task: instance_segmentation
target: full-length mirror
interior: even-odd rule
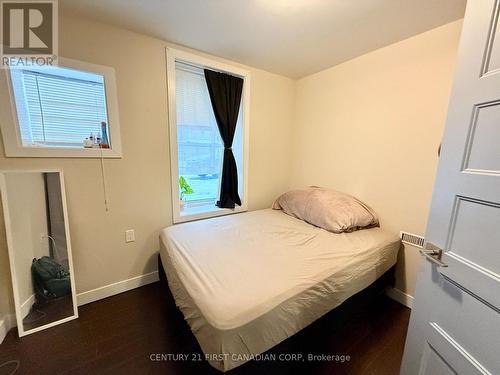
[[[19,335],[23,336],[67,321],[78,317],[71,252],[69,229],[67,216],[63,175],[61,171],[5,171],[0,173],[0,184],[11,270],[17,322]]]

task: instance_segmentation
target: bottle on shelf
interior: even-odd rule
[[[101,148],[108,149],[110,148],[109,143],[107,132],[107,126],[106,122],[101,122],[101,131],[102,135],[101,142]]]
[[[100,148],[101,144],[101,137],[100,133],[98,133],[95,139],[95,146],[96,148]]]
[[[84,147],[85,148],[92,148],[93,146],[93,141],[87,137],[87,139],[86,137],[83,143]]]

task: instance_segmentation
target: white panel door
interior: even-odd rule
[[[500,374],[500,28],[498,24],[500,0],[468,0],[463,28],[456,75],[451,97],[448,116],[426,235],[428,246],[443,249],[442,257],[427,255],[422,262],[417,284],[417,288],[403,360],[401,374]]]

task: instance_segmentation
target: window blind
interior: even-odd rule
[[[220,137],[211,105],[207,87],[202,69],[185,65],[177,62],[176,69],[176,104],[180,175],[219,174],[221,163],[222,142]]]
[[[177,126],[200,126],[217,129],[211,105],[207,87],[202,69],[176,62],[176,99],[177,121]]]
[[[55,68],[49,73],[20,69],[11,69],[11,75],[22,142],[24,146],[82,147],[83,140],[92,134],[97,135],[101,133],[101,122],[108,122],[105,93],[104,80],[101,75],[84,72],[70,72],[70,69]]]

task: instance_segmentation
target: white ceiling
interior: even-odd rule
[[[60,8],[64,12],[80,15],[166,40],[245,64],[294,78],[299,78],[332,66],[374,50],[463,17],[466,0],[146,0],[59,0]]]

